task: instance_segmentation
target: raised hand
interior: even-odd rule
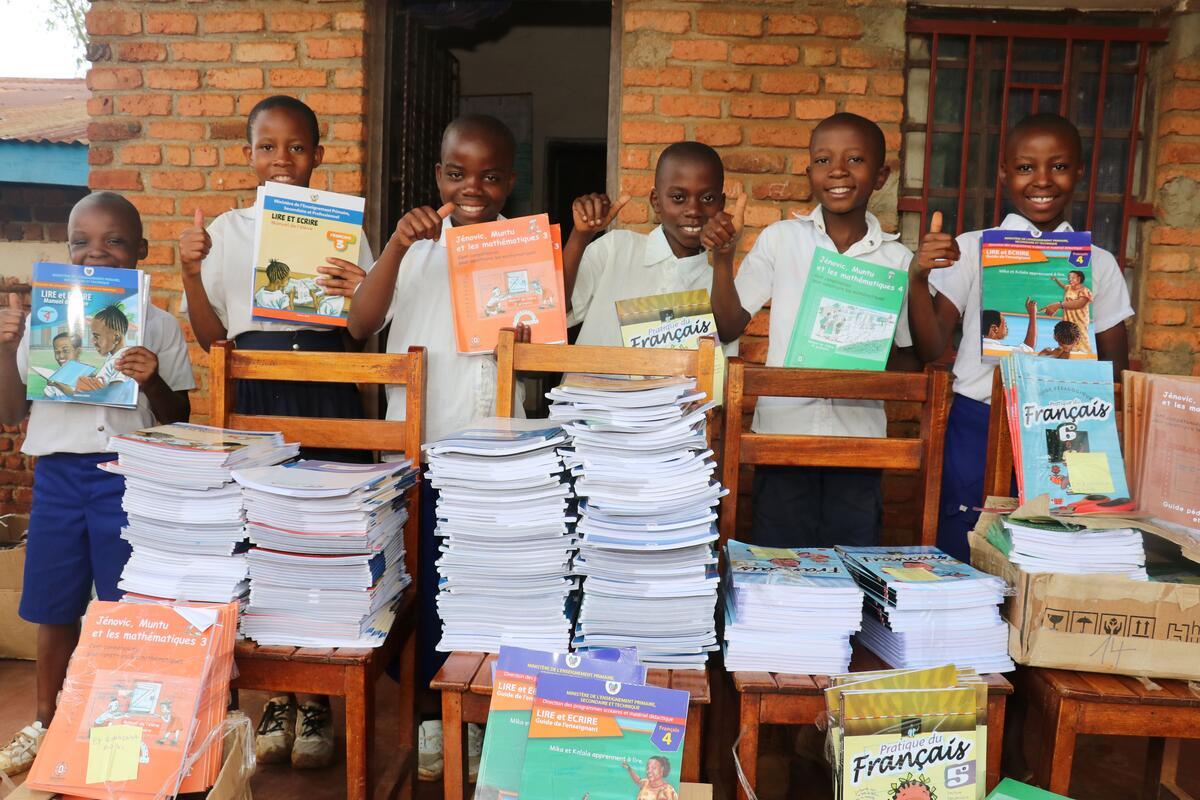
[[[405,248],[410,247],[418,241],[425,239],[437,241],[441,235],[443,220],[451,214],[456,208],[455,203],[447,203],[436,210],[427,206],[414,208],[402,217],[397,223],[393,236]]]
[[[708,220],[701,233],[701,243],[704,248],[713,251],[726,251],[732,249],[744,226],[745,213],[748,196],[740,191],[736,198],[733,212],[720,211]]]
[[[592,234],[597,233],[608,227],[620,211],[630,201],[631,196],[627,194],[621,195],[615,203],[611,202],[606,194],[592,193],[578,198],[572,203],[572,212],[575,232]]]
[[[19,294],[14,291],[8,291],[6,305],[0,308],[0,350],[7,352],[15,353],[23,337],[26,315]]]
[[[925,275],[929,270],[949,267],[958,261],[961,255],[958,245],[953,235],[942,231],[943,217],[941,211],[936,211],[931,215],[929,231],[922,237],[917,254],[915,276]]]
[[[179,248],[180,260],[184,275],[190,277],[196,277],[200,275],[202,261],[210,252],[212,245],[212,240],[204,226],[204,216],[202,211],[197,208],[194,213],[194,222],[193,226],[184,230],[180,235]]]

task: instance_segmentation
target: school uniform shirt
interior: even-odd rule
[[[492,354],[458,354],[453,315],[446,238],[451,222],[445,219],[439,241],[421,240],[408,249],[400,265],[387,321],[391,322],[386,351],[390,353],[405,353],[411,345],[426,347],[425,427],[422,442],[431,442],[463,429],[475,419],[494,415],[497,368]],[[404,420],[406,415],[406,386],[387,386],[387,420]],[[513,413],[523,418],[523,392],[519,384]]]
[[[742,262],[735,278],[735,285],[743,308],[753,317],[770,299],[771,305],[767,366],[782,366],[816,247],[837,252],[836,246],[826,231],[822,208],[819,204],[810,214],[774,223],[763,230]],[[831,436],[880,437],[886,436],[886,418],[882,402],[816,398],[762,397],[757,403],[752,428],[755,432]],[[876,217],[867,211],[867,234],[852,245],[842,255],[906,271],[913,254],[898,241],[898,235],[883,232]],[[894,340],[896,347],[909,347],[911,343],[907,320],[907,293],[901,308]]]
[[[930,270],[929,283],[931,291],[946,296],[955,306],[962,317],[962,338],[953,367],[955,393],[986,403],[990,403],[995,364],[982,362],[980,336],[981,290],[980,242],[982,231],[971,231],[959,235],[956,240],[960,250],[960,260],[950,267]],[[1094,330],[1100,334],[1134,315],[1127,286],[1114,256],[1102,248],[1093,246],[1091,256]],[[1032,232],[1037,230],[1034,224],[1018,214],[1008,214],[1001,223],[999,229]],[[1054,232],[1072,231],[1070,224],[1064,221]]]
[[[106,451],[109,437],[157,424],[144,392],[139,391],[137,407],[132,409],[58,401],[33,401],[22,452],[28,455],[39,456],[55,453],[100,453]],[[158,357],[158,374],[173,391],[184,391],[196,388],[186,343],[176,317],[148,303],[143,345]],[[23,346],[17,350],[17,364],[22,382],[28,381],[28,348]],[[27,318],[25,334],[26,341],[31,334]]]
[[[254,276],[254,242],[259,210],[253,207],[229,210],[217,217],[207,229],[212,241],[210,252],[202,263],[201,280],[211,306],[224,326],[229,340],[246,331],[328,330],[327,326],[312,326],[252,319],[252,300]],[[369,271],[374,261],[366,235],[360,230],[360,248],[357,263],[365,271]],[[327,263],[322,257],[318,263],[304,265],[304,272]],[[185,295],[180,308],[181,313],[188,313]]]

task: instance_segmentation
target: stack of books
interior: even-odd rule
[[[1029,573],[1110,574],[1141,581],[1147,580],[1145,547],[1141,531],[1131,528],[1091,529],[1065,521],[1014,520],[998,516],[986,533],[988,540],[1024,571]]]
[[[571,437],[573,449],[565,453],[579,501],[580,552],[574,571],[585,578],[582,605],[573,645],[578,648],[635,647],[645,665],[664,668],[703,668],[710,650],[717,648],[714,614],[719,580],[712,543],[717,539],[715,507],[724,490],[712,477],[715,465],[706,443],[705,411],[711,407],[690,378],[631,379],[622,377],[569,376],[551,392],[551,419],[561,421]]]
[[[247,553],[250,582],[249,605],[242,618],[242,633],[260,644],[317,647],[375,647],[383,644],[395,618],[397,597],[412,582],[406,568],[403,529],[408,517],[405,492],[416,483],[417,473],[409,460],[371,465],[305,460],[284,465],[235,470],[233,476],[244,493],[248,536],[255,547]]]
[[[725,665],[727,669],[802,674],[831,674],[847,671],[851,656],[850,636],[862,627],[863,593],[833,549],[795,549],[758,547],[731,540],[726,545],[727,576],[726,583]]]
[[[126,486],[122,504],[129,520],[121,534],[133,547],[119,584],[134,600],[150,598],[224,603],[241,598],[248,589],[244,541],[246,537],[241,492],[230,476],[233,469],[278,463],[295,456],[299,446],[284,443],[281,433],[239,431],[182,423],[141,430],[110,438],[109,449],[118,453],[118,460],[101,464],[102,469],[125,476]]]
[[[908,547],[837,547],[848,569],[865,593],[863,626],[858,640],[895,668],[920,668],[950,663],[984,672],[1006,672],[1016,668],[1008,654],[1008,626],[998,613],[1007,588],[1002,579],[981,572],[933,547],[912,546]]]
[[[568,650],[573,616],[572,593],[578,582],[570,573],[577,542],[569,526],[575,521],[570,512],[571,489],[557,448],[568,440],[560,426],[547,420],[479,419],[467,429],[426,445],[430,484],[439,491],[436,534],[440,539],[438,611],[444,627],[437,649],[497,652],[502,644],[560,652]]]

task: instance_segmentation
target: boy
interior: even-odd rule
[[[71,362],[78,362],[83,349],[82,340],[78,337],[66,332],[62,332],[53,337],[52,344],[54,357],[60,368]],[[45,397],[53,399],[62,399],[74,392],[74,387],[59,383],[48,381],[43,391]]]
[[[574,228],[563,250],[565,292],[570,301],[569,327],[583,322],[576,343],[584,345],[622,346],[623,342],[614,304],[619,300],[697,289],[711,290],[713,273],[700,241],[701,231],[710,218],[725,207],[723,164],[715,150],[699,142],[684,141],[667,146],[658,159],[649,202],[662,223],[647,235],[627,230],[615,230],[591,244],[587,244],[612,221],[630,198],[624,195],[613,205],[604,194],[592,194],[578,198],[573,204]]]
[[[941,232],[941,214],[935,213],[920,245],[915,267],[910,272],[909,320],[918,357],[927,362],[940,358],[961,315],[963,332],[954,363],[954,395],[946,435],[938,547],[963,561],[970,557],[965,534],[974,527],[979,514],[973,510],[983,502],[984,457],[994,365],[981,363],[980,337],[980,230],[957,236]],[[1079,132],[1069,120],[1054,114],[1036,114],[1019,121],[1008,134],[999,174],[1015,212],[1005,217],[999,228],[1032,232],[1073,230],[1067,221],[1075,189],[1084,172]],[[1095,333],[1099,359],[1112,361],[1115,380],[1129,364],[1125,320],[1134,314],[1126,285],[1113,255],[1093,245],[1091,258],[1095,300]]]
[[[118,600],[122,594],[117,585],[131,548],[119,535],[127,517],[121,507],[125,479],[96,468],[98,463],[116,458],[106,451],[109,437],[152,425],[186,421],[190,412],[187,391],[195,387],[186,344],[176,318],[148,303],[143,346],[126,348],[114,361],[115,370],[141,387],[136,409],[59,402],[25,401],[29,351],[21,343],[30,328],[17,294],[8,293],[8,304],[0,313],[0,423],[14,425],[30,414],[23,452],[37,457],[20,616],[37,625],[37,720],[22,729],[0,753],[0,769],[11,775],[27,770],[55,713],[56,699],[79,634],[79,621],[89,602],[93,583],[100,600]],[[78,201],[68,218],[69,256],[72,264],[134,269],[148,251],[138,212],[130,202],[113,192],[95,192]]]
[[[883,131],[874,123],[855,114],[837,113],[818,124],[811,135],[808,174],[817,206],[810,214],[772,224],[762,231],[734,279],[732,265],[734,244],[741,222],[721,211],[704,227],[704,245],[714,251],[713,309],[721,341],[734,340],[769,299],[772,304],[766,365],[782,366],[815,249],[820,247],[879,264],[906,270],[912,255],[895,234],[885,234],[867,206],[873,192],[883,186],[889,176]],[[867,469],[831,469],[759,466],[755,469],[753,535],[756,545],[792,547],[830,547],[836,545],[876,545],[882,509],[880,471]],[[765,397],[758,400],[752,428],[756,432],[871,437],[886,435],[886,419],[881,402]],[[903,308],[894,339],[895,348],[911,345]]]
[[[1027,317],[1026,333],[1022,342],[1014,346],[1005,344],[1004,340],[1008,337],[1009,328],[1002,312],[987,308],[980,313],[980,328],[985,331],[984,339],[991,348],[1028,353],[1033,353],[1037,334],[1037,311],[1036,302],[1031,298],[1027,298],[1025,305]]]

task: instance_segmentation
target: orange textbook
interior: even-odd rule
[[[551,226],[547,214],[541,214],[475,225],[450,228],[447,235],[451,292],[458,351],[462,353],[488,353],[494,351],[501,328],[525,324],[531,328],[532,341],[539,343],[566,343],[566,327],[560,237],[557,225]]]

